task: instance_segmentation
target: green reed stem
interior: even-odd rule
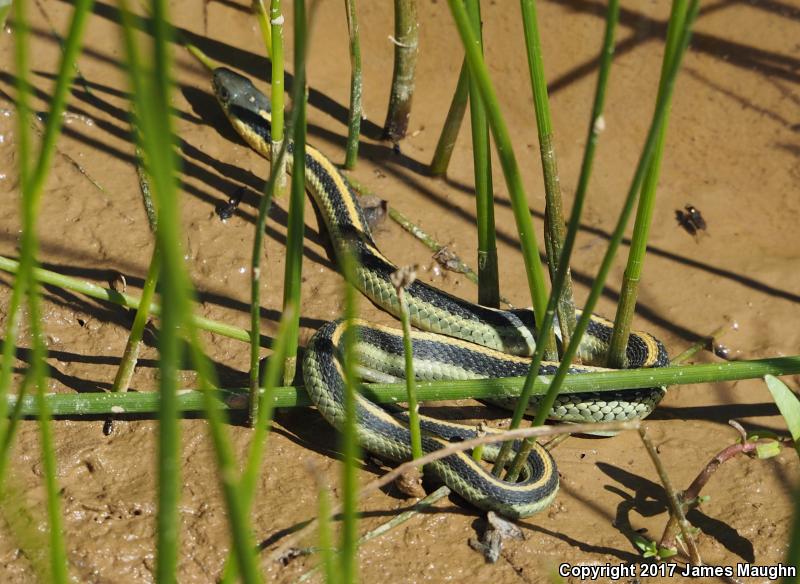
[[[30,96],[28,54],[29,31],[25,2],[16,2],[14,8],[16,33],[15,38],[15,62],[17,74],[18,146],[22,223],[20,272],[15,280],[8,320],[0,382],[0,399],[6,400],[10,383],[12,366],[18,333],[20,304],[26,292],[30,322],[32,361],[23,384],[32,383],[36,386],[36,400],[39,407],[39,429],[45,482],[51,581],[68,582],[68,567],[63,533],[56,465],[49,411],[45,399],[46,384],[45,371],[46,345],[43,337],[40,300],[38,286],[34,273],[38,248],[36,225],[43,189],[49,173],[57,139],[61,131],[68,92],[75,74],[75,63],[80,50],[86,21],[92,5],[91,0],[77,0],[66,40],[62,47],[62,57],[51,102],[50,110],[36,161],[31,158],[30,135]],[[5,457],[7,458],[16,424],[10,424],[4,419],[2,423]],[[5,418],[7,410],[4,403],[1,412]],[[6,468],[3,460],[3,475]]]
[[[456,88],[430,165],[430,172],[432,176],[442,176],[446,174],[449,163],[466,109],[469,87],[469,79],[468,66],[465,60],[462,64]]]
[[[321,477],[318,477],[318,487],[317,491],[318,501],[318,532],[320,552],[322,556],[322,564],[324,568],[325,578],[326,584],[339,584],[339,573],[336,569],[336,560],[333,547],[333,539],[331,531],[331,509],[329,496],[329,492],[322,481]]]
[[[200,347],[196,331],[190,318],[189,283],[184,269],[179,228],[175,154],[173,146],[169,100],[171,84],[169,44],[171,36],[163,0],[153,0],[153,74],[145,76],[133,37],[130,13],[122,0],[124,30],[132,87],[148,170],[152,180],[160,219],[157,232],[157,241],[161,255],[164,311],[160,338],[159,477],[159,501],[156,576],[160,582],[176,581],[178,538],[177,506],[180,494],[179,479],[180,457],[177,400],[177,375],[180,364],[182,336],[185,336],[198,377],[218,467],[222,493],[225,500],[233,543],[243,582],[260,583],[260,575],[256,565],[252,532],[240,499],[232,451],[224,433],[222,414],[215,405],[211,390],[214,386],[212,370]]]
[[[20,420],[23,415],[23,406],[27,397],[28,389],[31,382],[31,377],[25,374],[15,396],[12,410],[8,414],[8,424],[0,443],[0,494],[6,487],[6,471],[9,460],[9,455]],[[5,396],[2,406],[3,411],[6,412],[9,404],[9,396]],[[36,415],[39,416],[39,408],[40,402],[37,396],[34,402],[36,409]],[[5,419],[0,422],[6,423]],[[47,406],[49,411],[49,402]]]
[[[7,311],[5,336],[3,340],[2,366],[0,370],[0,412],[0,437],[2,437],[2,450],[0,450],[0,488],[4,488],[3,497],[7,496],[5,489],[6,470],[9,459],[8,455],[18,426],[20,408],[15,407],[11,414],[10,420],[7,419],[7,404],[17,346],[21,316],[20,305],[30,286],[35,263],[35,235],[30,229],[24,229],[21,238],[21,250],[23,265],[16,264],[21,269],[13,281],[11,297]],[[28,121],[30,117],[27,54],[27,19],[16,17],[15,30],[15,66],[17,75],[18,149],[20,184],[23,193],[28,192],[30,160],[30,131]],[[23,399],[32,378],[25,374],[17,391],[19,399]],[[22,215],[24,211],[26,203],[22,198],[20,206]],[[22,11],[22,6],[18,2],[17,9]]]
[[[284,361],[286,346],[286,331],[294,310],[288,306],[280,323],[273,353],[267,364],[267,368],[263,377],[263,385],[254,397],[251,391],[249,401],[251,405],[254,399],[258,401],[257,416],[254,420],[254,431],[251,442],[246,465],[242,475],[240,490],[243,513],[247,514],[251,513],[252,503],[255,496],[256,483],[259,475],[274,410],[274,390],[279,380]],[[220,581],[224,584],[231,584],[236,581],[238,574],[238,566],[235,553],[230,552]],[[207,407],[215,407],[214,397],[212,397]],[[250,410],[252,416],[252,406]]]
[[[257,397],[259,382],[260,310],[261,255],[263,251],[263,241],[266,221],[275,192],[281,179],[285,177],[287,155],[289,143],[281,139],[277,142],[273,141],[271,146],[280,146],[277,150],[271,152],[270,174],[261,199],[255,228],[253,249],[251,261],[251,332],[250,342],[251,348],[250,381],[251,392],[249,419],[251,424],[257,419],[260,401]],[[281,327],[289,314],[293,320],[285,322],[297,322],[294,310],[290,301],[284,307],[284,316],[281,322]],[[297,85],[292,93],[295,102],[302,100],[305,92],[303,85]],[[292,125],[296,124],[300,109],[294,109],[290,120]],[[280,360],[285,361],[286,351],[282,348]],[[275,35],[272,39],[279,39],[281,35]]]
[[[160,362],[160,390],[158,452],[158,474],[159,486],[158,501],[156,578],[161,582],[175,582],[178,548],[178,504],[180,496],[180,440],[177,401],[178,371],[181,355],[179,328],[184,325],[184,316],[188,314],[186,303],[187,285],[178,230],[178,213],[175,171],[177,164],[172,144],[172,120],[169,114],[171,79],[171,59],[167,48],[171,36],[163,0],[152,0],[152,33],[153,37],[152,72],[146,73],[134,34],[133,18],[126,0],[120,0],[124,41],[128,62],[128,68],[142,148],[159,214],[156,238],[162,265],[161,275],[164,311],[162,321],[163,326],[159,340]]]
[[[155,293],[160,267],[159,247],[155,245],[151,258],[147,275],[142,288],[142,296],[129,335],[123,355],[114,380],[112,391],[127,391],[137,363],[144,331],[150,315],[149,308]]]
[[[667,116],[667,104],[674,88],[675,82],[682,58],[691,37],[691,27],[699,6],[699,0],[692,0],[686,19],[680,42],[665,82],[664,91],[664,100],[658,103],[632,183],[596,278],[572,338],[563,356],[552,385],[537,411],[533,425],[543,424],[559,392],[559,387],[567,375],[569,368],[590,320],[597,301],[600,296],[632,211],[635,202],[654,151],[658,136]],[[525,440],[512,465],[507,480],[513,480],[516,476],[533,444],[532,440]]]
[[[251,257],[251,269],[250,352],[250,407],[248,417],[248,424],[252,427],[259,415],[259,401],[258,397],[259,385],[260,336],[261,284],[261,256],[264,251],[263,241],[266,219],[268,215],[274,191],[274,181],[270,179],[260,201],[258,215],[255,227],[253,249]],[[288,314],[287,309],[290,304],[286,303],[284,307],[284,314]]]
[[[345,0],[349,38],[351,67],[350,102],[348,122],[348,134],[344,167],[350,171],[354,168],[357,160],[362,112],[362,67],[358,25],[355,0]]]
[[[4,525],[4,536],[13,542],[16,550],[15,555],[24,556],[23,561],[27,561],[31,570],[25,572],[26,580],[34,582],[45,582],[49,583],[53,580],[48,559],[42,552],[47,550],[48,543],[47,538],[48,534],[42,532],[39,527],[42,523],[42,512],[30,502],[29,491],[23,487],[18,475],[12,472],[0,491],[3,501],[0,511]]]
[[[301,283],[304,233],[305,185],[306,95],[304,90],[294,104],[297,118],[293,128],[293,164],[287,236],[287,243],[283,300],[284,307],[290,304],[298,309],[294,316],[294,321],[288,331],[289,341],[285,360],[284,383],[291,384],[296,372],[297,352],[301,298]],[[304,1],[295,0],[294,5],[294,57],[295,81],[301,88],[305,87],[306,16]]]
[[[186,328],[188,346],[192,362],[197,372],[203,409],[207,417],[209,431],[216,458],[219,480],[228,515],[236,564],[240,568],[241,580],[246,583],[258,583],[262,581],[257,566],[252,529],[246,508],[245,499],[241,495],[237,478],[237,464],[230,444],[225,433],[225,427],[228,422],[223,413],[216,405],[213,393],[216,387],[215,375],[208,359],[201,349],[199,340],[193,327],[189,324]]]
[[[589,178],[597,142],[599,125],[596,120],[601,119],[604,105],[605,93],[612,60],[614,44],[614,34],[619,12],[619,0],[610,0],[606,20],[606,26],[594,102],[589,125],[589,132],[576,194],[564,245],[561,253],[563,260],[559,264],[544,315],[540,320],[537,338],[543,338],[551,330],[562,285],[565,280],[580,223],[581,215],[587,192]],[[521,422],[529,404],[530,397],[544,354],[543,348],[538,345],[511,422],[511,428],[517,428]],[[498,475],[504,468],[511,454],[512,443],[506,441],[501,448],[492,471]],[[511,476],[518,472],[516,465],[512,465]]]
[[[217,406],[212,392],[216,387],[213,370],[207,357],[202,351],[195,330],[190,323],[187,327],[188,345],[197,374],[203,399],[203,410],[208,420],[208,425],[215,453],[220,484],[227,511],[234,553],[241,581],[247,584],[257,584],[263,581],[257,563],[256,549],[248,507],[253,497],[242,494],[241,484],[238,480],[237,462],[225,431],[228,420]]]
[[[270,128],[271,138],[270,153],[271,167],[277,164],[275,193],[278,197],[282,197],[286,194],[287,185],[286,158],[277,155],[282,149],[285,138],[284,127],[284,85],[285,81],[284,64],[284,34],[283,30],[284,20],[282,9],[281,0],[271,0],[270,7],[270,21],[272,29],[271,76],[271,90],[270,99],[272,111]],[[293,92],[302,98],[303,93]]]
[[[358,339],[354,324],[357,314],[357,299],[356,290],[352,283],[356,280],[355,271],[357,259],[349,253],[341,253],[339,258],[342,272],[345,277],[344,300],[344,315],[347,325],[343,336],[344,348],[344,361],[343,365],[345,386],[344,391],[344,417],[341,440],[343,457],[342,494],[343,522],[342,526],[339,565],[342,583],[349,584],[357,582],[357,572],[356,553],[358,542],[358,519],[357,514],[358,490],[358,460],[359,454],[357,421],[356,394],[359,384],[356,368],[357,363],[355,348]]]
[[[69,578],[60,499],[60,490],[57,478],[57,464],[50,420],[51,416],[45,397],[47,386],[45,371],[46,347],[41,328],[41,311],[37,285],[33,283],[29,292],[29,313],[31,318],[32,362],[29,372],[36,386],[35,398],[39,409],[39,428],[46,493],[46,501],[49,531],[51,582],[67,584]]]
[[[555,282],[558,265],[567,258],[562,254],[565,237],[565,226],[552,123],[542,56],[541,44],[538,29],[535,0],[521,0],[521,9],[537,126],[544,180],[546,205],[545,210],[545,243],[551,282]],[[572,289],[571,273],[568,266],[562,287],[557,289],[559,296],[557,311],[561,333],[562,346],[566,346],[575,328],[575,306]]]
[[[141,299],[136,296],[119,292],[114,290],[40,268],[35,268],[33,272],[37,280],[41,283],[75,291],[92,298],[113,303],[127,308],[138,309],[141,304]],[[195,315],[192,315],[191,320],[196,328],[245,342],[250,342],[251,334],[248,330]],[[0,256],[0,270],[15,274],[20,272],[22,266],[19,262]],[[162,312],[161,305],[152,302],[148,311],[154,316],[160,316]],[[261,337],[261,346],[268,346],[267,338]],[[4,345],[4,353],[6,349]]]
[[[0,436],[7,440],[11,435],[12,428],[7,424],[6,399],[11,382],[13,370],[13,364],[16,353],[16,342],[18,338],[21,315],[19,308],[26,289],[25,280],[19,276],[15,278],[7,311],[5,333],[3,340],[2,364],[0,368],[0,416]],[[0,486],[4,478],[4,472],[0,472]],[[0,458],[0,465],[5,465],[5,460]],[[21,156],[19,160],[24,160]]]
[[[396,142],[404,138],[408,127],[415,84],[415,75],[418,47],[418,24],[416,0],[394,0],[394,15],[395,27],[393,40],[394,44],[394,62],[393,75],[390,93],[390,98],[384,130],[384,138]]]
[[[286,350],[286,330],[292,320],[294,309],[290,304],[284,311],[279,326],[274,348],[272,355],[267,363],[258,397],[260,404],[247,459],[247,464],[242,475],[242,496],[244,500],[245,512],[249,513],[255,498],[255,492],[266,448],[274,410],[274,394],[279,381]]]
[[[491,156],[489,142],[489,128],[484,107],[475,78],[469,77],[469,93],[474,165],[476,209],[476,218],[478,234],[478,302],[483,305],[498,308],[500,303],[499,292],[499,281],[494,212]],[[475,37],[482,53],[481,17],[479,0],[470,0],[465,3]]]
[[[266,53],[268,57],[271,61],[272,53],[272,33],[266,7],[265,6],[263,0],[252,0],[251,5],[251,10],[256,17],[258,21]]]
[[[278,152],[270,153],[275,155],[274,161],[270,167],[270,174],[260,201],[257,220],[255,225],[253,249],[251,259],[251,306],[250,317],[251,321],[250,344],[251,349],[250,376],[250,407],[248,421],[252,425],[259,416],[260,401],[257,396],[259,381],[260,318],[261,299],[260,295],[261,269],[261,256],[264,251],[263,241],[265,230],[265,225],[277,185],[280,179],[281,172],[285,172],[288,144],[281,140]],[[290,301],[284,305],[284,322],[287,314],[292,315],[293,323],[296,319]],[[302,99],[302,86],[293,93]],[[285,350],[281,350],[281,361],[285,361]]]
[[[713,383],[759,378],[768,374],[779,376],[800,374],[800,354],[795,356],[649,369],[612,370],[567,376],[563,382],[560,394],[615,391],[648,387]],[[157,412],[159,404],[158,392],[128,392],[124,393],[98,392],[97,393],[47,394],[46,401],[55,416],[85,416],[109,414],[143,414]],[[417,398],[421,401],[431,400],[446,401],[450,400],[496,398],[519,398],[525,377],[476,380],[458,380],[418,382],[416,388]],[[392,384],[366,384],[361,386],[363,395],[376,403],[402,403],[407,397],[407,386],[404,382]],[[273,395],[273,408],[309,407],[314,405],[302,387],[275,387]],[[218,409],[247,410],[249,398],[248,389],[220,389],[211,393]],[[178,396],[178,408],[184,412],[200,411],[203,407],[203,391],[182,390]],[[554,376],[537,376],[533,390],[535,396],[545,395],[553,382]],[[39,411],[35,398],[28,396],[21,401],[20,416],[37,416]],[[15,407],[18,402],[16,396],[7,396],[7,406]]]
[[[657,108],[662,102],[667,112],[665,120],[658,135],[654,153],[649,165],[640,196],[625,270],[607,360],[608,367],[620,368],[625,366],[627,345],[636,304],[652,218],[655,207],[657,187],[665,144],[669,113],[671,106],[669,98],[664,95],[665,79],[675,58],[686,14],[687,0],[674,0],[670,17],[658,91]]]
[[[419,408],[416,396],[416,381],[414,372],[413,349],[411,337],[411,328],[407,300],[405,296],[405,287],[412,282],[407,282],[396,287],[400,309],[400,316],[402,325],[405,366],[405,379],[407,391],[407,398],[412,457],[414,459],[421,458],[423,454],[422,450],[419,414]]]
[[[271,427],[275,402],[274,393],[282,372],[287,342],[286,331],[293,317],[294,308],[289,306],[285,309],[279,325],[273,352],[268,361],[260,389],[255,396],[251,393],[248,401],[252,404],[255,399],[259,404],[253,426],[254,430],[249,449],[246,465],[242,475],[240,490],[243,512],[247,514],[251,513],[252,505],[256,492],[256,485],[262,467],[263,455],[267,445],[267,440]],[[238,575],[238,567],[234,555],[230,552],[221,579],[221,584],[234,584]],[[215,401],[212,395],[209,407],[215,407]],[[251,407],[250,412],[253,416]]]
[[[474,35],[464,5],[458,0],[448,0],[448,2],[464,46],[471,77],[475,78],[481,93],[482,101],[485,106],[508,188],[520,240],[533,307],[536,313],[543,314],[546,306],[546,291],[543,269],[538,251],[538,246],[518,165],[513,150],[508,130],[500,110],[496,94],[490,80],[489,73]],[[554,352],[555,342],[552,336],[543,340],[550,352]]]

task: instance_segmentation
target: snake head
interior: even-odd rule
[[[248,112],[269,120],[271,105],[268,97],[258,90],[249,79],[225,67],[219,67],[214,70],[212,83],[215,96],[222,107],[229,115],[232,110],[237,110],[241,112]]]

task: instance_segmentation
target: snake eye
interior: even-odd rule
[[[228,102],[230,98],[230,93],[226,88],[222,87],[220,87],[218,91],[218,93],[220,100],[224,102]]]

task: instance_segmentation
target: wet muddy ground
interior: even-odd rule
[[[800,343],[800,246],[795,235],[800,216],[800,8],[790,2],[705,1],[675,97],[636,324],[663,340],[673,356],[728,321],[738,326],[723,339],[734,359],[795,354]],[[546,582],[559,564],[618,564],[639,561],[632,535],[659,536],[666,521],[665,497],[650,461],[634,433],[607,439],[572,438],[555,450],[563,489],[548,511],[520,522],[526,539],[507,543],[497,564],[489,565],[466,542],[484,527],[483,515],[451,498],[359,550],[362,581],[423,582],[463,581]],[[116,5],[100,0],[88,25],[86,50],[79,64],[89,90],[77,84],[40,215],[41,260],[49,269],[101,283],[120,271],[135,294],[145,274],[152,244],[136,178]],[[476,244],[468,119],[445,180],[428,178],[426,171],[456,82],[462,55],[446,2],[419,2],[421,55],[409,134],[398,155],[380,137],[391,75],[392,12],[386,3],[361,2],[359,10],[364,68],[365,123],[356,177],[472,263]],[[236,138],[210,94],[208,75],[176,44],[175,113],[182,167],[185,262],[200,295],[200,315],[247,327],[252,227],[266,163]],[[118,423],[112,436],[102,435],[103,420],[60,419],[53,424],[71,573],[82,582],[149,582],[153,580],[156,504],[155,421],[142,419]],[[601,142],[573,265],[578,302],[585,298],[632,175],[652,111],[668,14],[666,3],[624,2]],[[788,451],[767,461],[740,457],[722,466],[704,492],[711,499],[689,517],[699,529],[700,550],[707,564],[775,564],[784,558],[791,521],[791,492],[798,482],[797,456]],[[737,439],[727,420],[781,432],[786,429],[762,381],[673,387],[647,426],[675,485],[684,488],[714,454]],[[603,25],[603,4],[587,0],[539,3],[539,12],[563,192],[569,205],[575,189],[589,116]],[[258,540],[269,550],[284,542],[288,532],[314,516],[316,497],[311,473],[319,473],[339,498],[336,435],[314,410],[279,411],[269,444],[254,514]],[[53,392],[109,390],[126,339],[131,317],[115,307],[47,287],[44,310]],[[204,420],[183,420],[180,582],[210,582],[218,577],[227,552],[226,522]],[[544,205],[537,140],[519,15],[504,2],[484,2],[486,53],[520,162],[538,230]],[[349,61],[343,4],[318,3],[309,54],[309,141],[341,163],[349,97]],[[267,71],[256,23],[244,2],[214,1],[171,5],[177,27],[212,58],[261,80]],[[0,188],[7,202],[0,207],[0,254],[16,256],[19,232],[16,132],[13,104],[13,35],[1,33]],[[340,311],[341,284],[309,203],[307,214],[301,342]],[[67,2],[47,0],[31,6],[35,108],[46,109],[60,50],[48,24],[63,32],[72,9]],[[435,271],[429,251],[389,222],[376,233],[380,248],[398,264],[419,264],[422,279],[474,301],[477,289],[461,275]],[[518,305],[530,304],[505,185],[496,171],[495,186],[502,293]],[[280,312],[287,200],[277,200],[268,227],[263,330],[273,335]],[[44,523],[42,474],[36,422],[24,422],[13,455],[12,480]],[[246,385],[247,346],[215,335],[204,335],[205,344],[226,387]],[[33,566],[7,528],[0,531],[0,572],[5,583],[33,580]],[[361,529],[371,529],[414,502],[391,488],[366,498]],[[302,556],[282,567],[264,551],[262,565],[270,580],[292,583],[318,560]],[[470,401],[430,408],[442,415],[501,421],[507,414]],[[139,391],[155,389],[158,355],[151,335],[131,387]],[[700,208],[708,223],[707,234],[694,238],[677,225],[674,212],[688,203]],[[620,259],[611,275],[597,312],[613,316],[624,264]],[[248,189],[238,213],[224,224],[213,210],[244,185]],[[237,453],[244,454],[251,432],[235,423],[229,430]],[[364,300],[359,306],[363,317],[388,325],[393,319]],[[365,461],[358,478],[365,485],[383,471]],[[6,315],[10,278],[2,275],[0,314]],[[184,387],[193,387],[193,375],[185,372]],[[291,34],[287,36],[287,62],[291,62]],[[707,352],[697,361],[719,361]]]

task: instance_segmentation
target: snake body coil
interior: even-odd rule
[[[419,380],[488,378],[526,375],[535,346],[535,322],[532,310],[498,310],[470,303],[416,280],[405,290],[412,325],[426,331],[411,333],[416,374]],[[322,215],[338,256],[349,252],[356,260],[354,284],[377,305],[396,316],[400,307],[397,293],[389,278],[398,268],[378,250],[353,191],[333,164],[315,148],[306,147],[306,185]],[[515,517],[526,516],[545,508],[556,494],[559,479],[551,455],[538,445],[531,452],[520,482],[510,483],[493,476],[465,453],[454,454],[430,465],[449,487],[477,506]],[[324,324],[310,340],[302,363],[305,386],[322,415],[337,428],[344,419],[341,344],[344,322],[336,321]],[[214,71],[214,92],[232,125],[251,147],[267,158],[270,153],[270,101],[245,77],[221,67]],[[659,387],[647,389],[560,395],[549,417],[572,422],[623,420],[648,416],[663,396],[666,389]],[[403,412],[389,411],[358,395],[357,412],[359,438],[363,447],[379,456],[405,461],[411,457],[410,437]],[[404,377],[402,332],[361,322],[357,324],[356,353],[361,369],[383,380]],[[665,347],[650,334],[633,332],[627,347],[627,368],[663,366],[669,364]],[[452,441],[476,437],[474,428],[421,416],[424,452],[431,452]],[[585,363],[604,363],[613,324],[594,314],[577,353]],[[540,374],[553,374],[559,364],[544,362]],[[572,367],[570,374],[598,370],[590,365]],[[497,449],[488,447],[483,454],[490,459]]]

